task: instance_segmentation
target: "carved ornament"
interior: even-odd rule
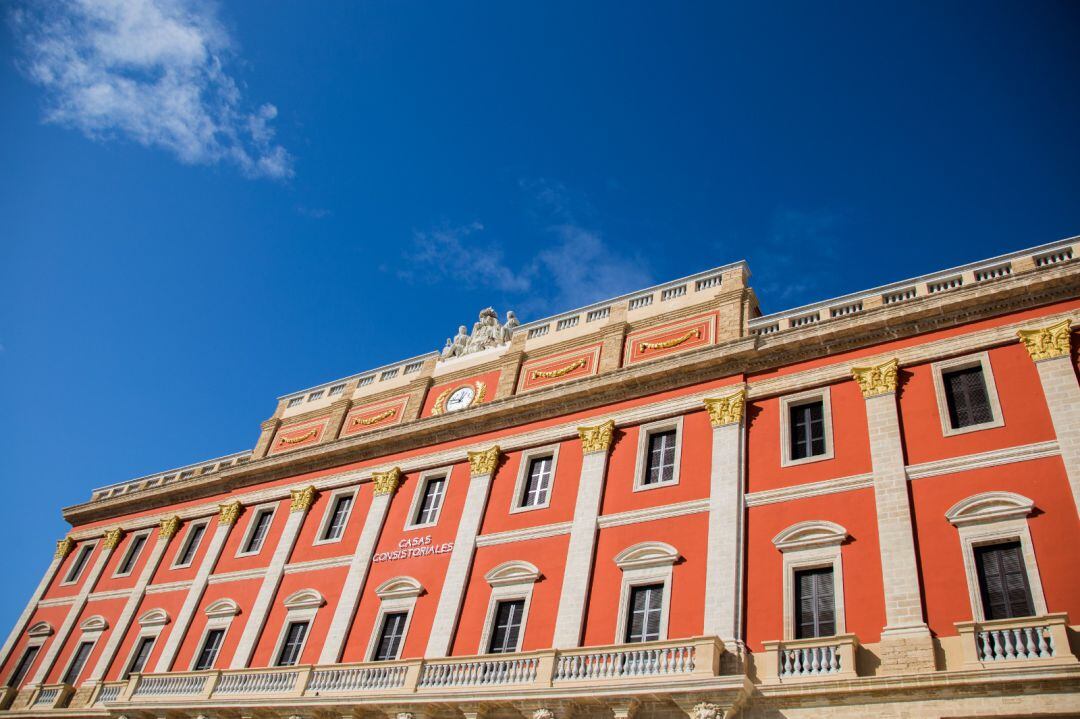
[[[677,338],[660,342],[639,342],[639,351],[644,352],[648,350],[663,349],[667,349],[678,346],[686,342],[692,338],[701,338],[701,330],[696,328]]]
[[[432,415],[436,415],[443,414],[446,410],[445,404],[448,398],[455,392],[463,387],[467,387],[469,385],[455,385],[445,390],[439,394],[433,406]],[[486,394],[486,383],[479,381],[474,381],[475,394],[474,398],[469,405],[471,407],[482,403]]]
[[[359,425],[366,426],[374,425],[396,415],[397,410],[395,408],[391,408],[381,413],[365,418],[353,418],[353,426]]]
[[[496,467],[502,452],[497,444],[488,449],[477,452],[468,452],[468,459],[470,466],[470,471],[472,475],[489,475],[493,473]]]
[[[1039,361],[1069,355],[1071,334],[1070,330],[1071,322],[1068,318],[1044,328],[1031,330],[1018,330],[1018,336],[1028,351],[1033,361]]]
[[[387,495],[392,495],[396,490],[400,483],[401,471],[399,467],[395,467],[385,472],[374,472],[372,475],[372,482],[374,486],[374,496]]]
[[[55,558],[62,560],[72,552],[75,546],[75,541],[70,537],[66,537],[56,542]]]
[[[508,311],[505,324],[499,322],[498,315],[493,308],[489,307],[479,313],[478,320],[469,334],[465,325],[459,327],[457,335],[453,338],[447,338],[446,343],[440,354],[440,361],[463,356],[509,343],[514,331],[520,324],[513,311]]]
[[[232,525],[238,518],[241,511],[241,504],[238,500],[231,503],[219,505],[219,523],[225,525]]]
[[[172,517],[160,520],[159,539],[169,540],[176,534],[180,526],[181,522],[180,518],[175,515]]]
[[[869,398],[880,395],[896,392],[899,360],[895,358],[882,364],[866,367],[853,367],[851,371],[853,376],[860,386],[864,398]]]
[[[615,424],[613,419],[596,426],[585,426],[577,427],[582,444],[583,453],[601,452],[605,452],[609,449],[613,439]]]
[[[105,532],[103,546],[107,549],[114,549],[120,542],[124,534],[123,529],[118,527]]]
[[[554,713],[550,709],[544,708],[539,708],[534,711],[532,715],[532,719],[554,719],[555,717]]]
[[[279,444],[296,444],[302,442],[315,436],[318,432],[318,428],[311,428],[309,431],[302,435],[294,437],[285,437],[283,436],[279,438]]]
[[[314,486],[309,486],[299,489],[290,490],[291,499],[290,512],[303,512],[307,510],[313,502],[316,494],[316,490]]]
[[[744,411],[746,392],[745,388],[730,395],[719,398],[705,398],[704,402],[710,418],[710,422],[713,427],[718,427],[733,424],[738,424],[742,419]]]
[[[546,371],[535,370],[531,372],[531,379],[544,379],[561,377],[575,370],[586,366],[587,362],[585,358],[581,358],[566,366],[554,370]]]
[[[722,719],[723,713],[720,707],[716,704],[704,702],[700,702],[693,707],[691,711],[691,719]]]

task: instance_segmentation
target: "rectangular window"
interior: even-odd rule
[[[117,571],[118,575],[127,575],[132,571],[141,551],[145,545],[148,534],[140,534],[132,538],[130,545]]]
[[[280,650],[276,666],[293,666],[298,662],[309,625],[309,621],[291,622],[287,627],[283,643]]]
[[[19,661],[13,673],[7,682],[7,686],[12,687],[18,687],[25,677],[37,656],[40,650],[40,645],[27,647]]]
[[[345,526],[353,500],[353,495],[348,494],[339,496],[335,499],[330,518],[323,533],[322,540],[332,540],[339,539],[343,534]]]
[[[444,496],[446,480],[445,476],[428,479],[425,485],[422,500],[414,524],[421,525],[435,523]]]
[[[994,418],[988,394],[982,366],[980,365],[942,373],[942,376],[951,428],[956,429],[991,422]]]
[[[80,549],[65,578],[64,583],[71,583],[78,580],[93,550],[93,545],[85,545]]]
[[[985,618],[991,620],[1031,616],[1035,615],[1027,574],[1020,543],[1015,541],[974,548]]]
[[[132,674],[141,673],[145,666],[155,641],[155,637],[150,636],[140,637],[134,653],[127,669],[121,678],[126,681]]]
[[[263,509],[258,511],[253,521],[253,526],[243,551],[245,553],[256,553],[260,551],[272,521],[273,513],[272,509]]]
[[[533,458],[530,462],[521,503],[521,507],[533,507],[547,505],[551,482],[553,456]]]
[[[206,528],[206,524],[199,524],[193,526],[188,533],[185,544],[176,561],[176,566],[189,566],[193,560]]]
[[[634,587],[630,589],[629,608],[626,630],[626,642],[643,642],[656,640],[660,639],[660,626],[662,611],[664,584],[655,584]]]
[[[375,661],[392,661],[397,659],[403,639],[407,616],[406,612],[385,614],[373,659]]]
[[[524,609],[524,600],[502,601],[498,602],[494,615],[494,625],[492,629],[488,649],[489,653],[508,653],[517,651],[519,637]]]
[[[296,406],[303,402],[304,398],[303,395],[299,397],[295,397],[290,399],[288,403],[287,408],[291,408]]]
[[[796,571],[794,578],[796,596],[794,604],[795,614],[796,639],[835,636],[835,599],[833,575],[833,567],[815,569]]]
[[[215,662],[221,646],[225,632],[223,628],[209,630],[206,635],[194,666],[195,671],[207,670],[213,668]]]
[[[825,454],[826,449],[823,402],[819,400],[790,407],[789,423],[791,440],[791,460],[797,460]]]
[[[74,686],[78,680],[80,675],[94,645],[93,641],[86,641],[79,644],[71,661],[61,681],[64,684]]]
[[[674,478],[677,431],[673,429],[668,431],[658,432],[648,435],[648,457],[645,475],[642,484],[648,485],[672,481]]]
[[[329,396],[333,397],[343,393],[345,386],[344,384],[337,384],[339,385],[332,386],[329,390]]]

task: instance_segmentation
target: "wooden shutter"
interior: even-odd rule
[[[975,548],[985,619],[990,620],[1029,616],[1034,614],[1026,570],[1019,541]]]
[[[981,365],[949,372],[943,375],[951,427],[956,429],[992,421],[993,417]]]
[[[809,638],[831,636],[835,634],[835,593],[832,567],[796,572],[795,620],[796,638]]]

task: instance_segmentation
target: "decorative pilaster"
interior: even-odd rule
[[[261,432],[252,454],[252,459],[262,459],[267,455],[274,437],[282,422],[279,417],[275,415],[261,424]]]
[[[103,545],[105,549],[114,549],[118,546],[124,535],[124,531],[118,527],[104,533]]]
[[[306,512],[310,507],[315,499],[316,491],[315,487],[310,485],[300,489],[290,490],[291,497],[290,512],[294,513],[299,512]]]
[[[583,456],[577,496],[569,541],[553,642],[554,649],[565,649],[580,646],[586,600],[590,583],[598,528],[597,522],[608,460],[608,453],[614,437],[615,421],[609,420],[598,425],[578,427]]]
[[[325,429],[319,443],[327,443],[336,440],[339,436],[343,426],[345,418],[350,408],[352,403],[349,398],[353,392],[347,391],[342,393],[344,398],[336,401],[331,404],[328,420]]]
[[[935,666],[932,641],[924,617],[914,541],[911,507],[895,393],[897,388],[898,360],[894,359],[877,365],[853,367],[851,371],[863,394],[866,406],[885,601],[886,625],[882,632],[881,660],[884,673],[902,673],[932,670]]]
[[[469,485],[461,517],[458,523],[454,544],[437,605],[436,612],[425,653],[425,658],[447,657],[457,627],[466,584],[475,552],[476,539],[486,504],[492,478],[501,456],[500,447],[494,446],[486,450],[477,452],[467,452],[470,471]]]
[[[1035,364],[1054,428],[1066,473],[1078,513],[1080,513],[1080,389],[1071,357],[1071,324],[1069,318],[1045,327],[1018,331],[1019,336]]]
[[[75,546],[74,540],[68,536],[57,542],[55,553],[54,558],[63,561],[73,550]]]
[[[704,399],[712,428],[710,484],[705,600],[704,635],[720,637],[733,652],[738,652],[743,645],[742,628],[743,562],[745,536],[744,523],[744,499],[745,433],[743,421],[746,393],[745,387],[735,392],[716,398]]]
[[[318,664],[333,664],[340,661],[344,643],[355,616],[374,552],[383,527],[390,503],[400,483],[401,471],[397,466],[388,471],[372,473],[373,498],[368,510],[357,546],[352,557],[327,636],[323,644]]]
[[[175,515],[169,518],[161,519],[159,527],[159,540],[165,540],[166,542],[176,534],[181,524],[180,518]]]

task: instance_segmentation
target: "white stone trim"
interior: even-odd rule
[[[943,436],[947,437],[987,429],[1001,427],[1005,424],[1001,409],[991,364],[988,352],[984,350],[977,353],[938,361],[931,364],[931,370],[935,395]],[[993,418],[989,421],[960,428],[953,428],[950,422],[947,399],[944,387],[943,373],[977,366],[981,368],[985,387]]]
[[[659,632],[659,641],[668,639],[668,628],[670,609],[673,566],[681,557],[675,548],[663,542],[643,542],[627,548],[618,553],[613,560],[622,571],[619,603],[613,644],[623,644],[627,642],[626,632],[627,618],[631,590],[635,587],[659,583],[663,583],[662,604]]]
[[[212,619],[226,617],[232,617],[238,615],[241,611],[237,603],[233,600],[229,598],[221,598],[211,603],[205,607],[204,612],[208,618]]]
[[[633,490],[635,492],[677,485],[680,479],[681,455],[683,440],[683,415],[676,416],[640,425],[638,429],[638,438]],[[649,439],[652,435],[675,430],[675,451],[673,473],[672,479],[649,484],[644,483],[648,465],[648,445]]]
[[[677,517],[707,512],[709,508],[709,499],[705,498],[677,503],[644,508],[599,516],[596,522],[600,528],[607,528]]]
[[[150,536],[152,529],[132,531],[125,542],[126,546],[123,554],[119,560],[111,578],[121,578],[130,576],[134,570],[139,558],[146,550],[149,544]],[[138,550],[138,554],[132,560],[131,567],[125,572],[120,571],[121,567],[126,563],[134,548],[134,543],[137,537],[144,537],[141,547]]]
[[[1035,509],[1033,500],[1012,492],[994,491],[974,495],[954,504],[945,514],[949,522],[958,527],[974,524],[985,524],[1006,520],[1026,518]]]
[[[359,490],[359,484],[335,490],[329,494],[328,501],[311,546],[316,546],[341,542],[347,530],[349,521],[355,508]],[[324,538],[332,520],[335,507],[339,499],[345,496],[351,496],[352,500],[346,513],[341,535],[335,538]]]
[[[191,558],[187,563],[181,564],[177,563],[180,558],[185,554],[192,539],[192,535],[196,527],[203,526],[203,532],[198,542],[200,546],[210,533],[210,518],[205,519],[188,522],[182,540],[179,545],[169,569],[181,569],[190,567],[197,555],[198,551],[198,546],[196,546]]]
[[[53,627],[46,621],[41,620],[37,622],[27,630],[27,634],[30,638],[43,640],[54,633]]]
[[[103,616],[99,615],[92,615],[82,622],[79,627],[82,632],[87,633],[99,633],[104,631],[110,626]]]
[[[518,471],[512,496],[509,514],[531,511],[549,507],[554,490],[559,456],[560,442],[524,450],[521,454]],[[522,506],[524,491],[532,460],[551,455],[551,477],[546,498],[543,503],[529,506]]]
[[[62,670],[59,674],[57,683],[61,683],[63,679],[73,666],[77,653],[77,648],[84,643],[91,643],[92,645],[87,655],[86,661],[80,669],[79,675],[81,675],[87,671],[89,663],[97,644],[101,637],[104,628],[90,631],[85,631],[79,636],[78,640],[71,645],[72,649],[71,653],[66,660]],[[75,676],[75,686],[77,686],[80,676]]]
[[[831,387],[826,386],[818,388],[786,395],[779,398],[780,446],[780,467],[789,467],[833,459],[834,451],[833,425],[831,411]],[[825,450],[823,454],[814,455],[799,459],[791,458],[791,443],[790,410],[793,407],[816,402],[821,400],[823,407],[823,422]]]
[[[351,562],[351,555],[333,557],[324,559],[310,560],[286,565],[283,571],[285,575],[312,571],[317,571],[337,567],[348,566]]]
[[[273,525],[280,501],[272,501],[250,507],[247,513],[247,524],[234,556],[238,558],[256,556],[260,554],[267,544],[267,539],[272,536]],[[258,548],[252,551],[245,550],[257,525],[257,520],[260,514],[268,511],[270,512],[270,523],[267,532]]]
[[[783,637],[785,641],[795,639],[794,579],[796,571],[829,567],[833,570],[835,628],[836,635],[846,634],[846,620],[844,604],[844,588],[841,544],[845,541],[848,535],[845,529],[839,525],[829,521],[806,521],[790,526],[774,537],[773,542],[783,556]]]
[[[540,575],[539,569],[527,561],[513,560],[501,564],[488,571],[485,575],[485,579],[491,588],[477,655],[488,654],[490,647],[490,642],[496,616],[496,610],[500,602],[523,600],[523,608],[515,651],[519,652],[525,635],[534,586]]]
[[[289,629],[292,624],[306,621],[308,625],[299,651],[296,664],[300,664],[314,625],[315,619],[319,609],[326,604],[326,600],[317,590],[308,588],[296,591],[283,601],[283,605],[287,610],[276,642],[270,657],[271,666],[283,666],[278,663],[283,645]]]
[[[481,547],[518,542],[569,534],[572,527],[572,522],[559,523],[504,531],[478,536],[476,540],[476,546]]]
[[[771,540],[780,552],[790,552],[842,544],[848,537],[846,530],[841,526],[832,522],[821,520],[811,520],[797,523],[780,532]]]
[[[153,609],[143,614],[138,620],[139,628],[135,635],[130,648],[119,667],[121,680],[125,679],[137,651],[142,640],[147,637],[151,637],[155,640],[151,647],[151,655],[162,631],[169,620],[167,613],[161,609]],[[144,673],[149,665],[149,654],[143,668]]]
[[[745,503],[747,507],[751,507],[803,499],[830,494],[869,488],[873,487],[873,475],[868,473],[839,478],[806,483],[745,494]]]
[[[248,569],[212,575],[207,579],[207,584],[212,585],[236,581],[241,581],[260,578],[266,574],[267,568],[263,567]]]
[[[163,609],[159,608],[155,608],[146,612],[138,618],[138,624],[143,627],[162,627],[169,623],[170,619],[167,612]]]
[[[188,669],[190,671],[194,671],[203,649],[208,635],[213,629],[220,629],[224,630],[221,643],[212,663],[208,669],[216,669],[221,655],[221,648],[225,646],[225,640],[235,616],[241,612],[236,602],[228,598],[223,598],[213,602],[205,608],[204,612],[208,618],[197,643],[195,645]],[[174,627],[173,632],[177,631]]]
[[[449,465],[424,471],[420,473],[416,483],[403,531],[409,531],[437,526],[449,491],[453,466]],[[444,480],[443,491],[433,520],[422,523],[416,522],[427,486],[431,480],[440,478]]]
[[[193,584],[193,580],[182,580],[178,581],[148,586],[145,593],[150,594],[169,593],[167,592],[178,591],[190,588]]]
[[[73,596],[58,597],[41,600],[35,604],[36,607],[41,608],[69,605],[75,602],[78,596],[72,595]]]
[[[406,616],[400,643],[397,649],[397,654],[393,659],[399,659],[406,642],[417,599],[425,591],[422,585],[416,579],[406,576],[397,576],[385,581],[374,590],[380,600],[380,604],[366,650],[364,655],[367,661],[373,661],[378,645],[386,615],[396,613],[404,612]]]
[[[1058,442],[1052,440],[1043,442],[1000,449],[907,466],[906,471],[909,479],[914,480],[971,470],[1005,465],[1056,456],[1060,454]]]
[[[126,598],[132,593],[133,589],[130,588],[90,593],[87,597],[87,601],[97,601],[113,599]]]
[[[92,566],[91,559],[99,541],[90,541],[77,547],[73,553],[72,565],[68,567],[59,585],[60,587],[71,586],[77,584],[90,566]],[[70,576],[71,571],[74,567],[74,563],[78,557],[82,552],[86,552],[87,559],[80,568],[78,574],[73,577]]]

